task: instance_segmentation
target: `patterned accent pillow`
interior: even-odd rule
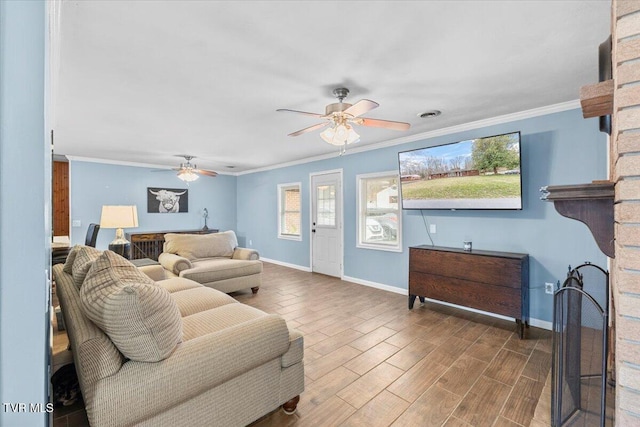
[[[164,236],[165,242],[162,251],[179,255],[190,260],[214,257],[231,257],[235,249],[238,245],[236,236],[233,230],[204,235],[184,234],[169,233]]]
[[[80,246],[73,260],[72,269],[72,274],[74,283],[79,290],[82,285],[86,276],[93,263],[102,253],[101,251],[89,246]]]
[[[143,362],[156,362],[167,358],[182,339],[182,321],[178,307],[168,291],[159,286],[127,260],[111,251],[105,251],[93,264],[80,291],[80,300],[85,314],[108,335],[114,344],[124,356],[132,360]]]
[[[79,250],[82,246],[80,245],[75,245],[70,251],[67,256],[63,269],[63,272],[70,274],[72,274],[72,268],[77,254]]]

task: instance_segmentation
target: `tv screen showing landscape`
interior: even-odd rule
[[[399,164],[402,205],[403,209],[522,209],[521,161],[520,150],[520,131],[409,151],[399,152]]]

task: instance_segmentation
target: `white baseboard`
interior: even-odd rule
[[[529,323],[532,326],[548,330],[552,330],[552,322],[531,318]]]
[[[343,276],[342,280],[349,282],[382,290],[408,296],[408,291],[409,290],[376,282],[366,280],[349,276]],[[505,320],[513,321],[516,319],[497,314],[458,305],[437,300],[426,298],[427,301],[452,307]],[[265,258],[261,258],[263,261],[279,265],[296,269],[307,272],[311,272],[311,268],[269,259]],[[535,327],[548,330],[552,330],[552,322],[542,320],[533,318],[529,318],[529,325]]]
[[[365,280],[348,276],[343,276],[343,280],[354,283],[399,294],[406,295],[408,296],[408,290],[375,282]],[[462,306],[437,300],[426,298],[426,300],[435,303],[449,306],[460,309],[485,315],[496,318],[499,318],[504,320],[515,321],[515,319],[493,313]],[[547,321],[533,318],[530,318],[529,323],[532,326],[548,330],[552,330],[552,323]]]
[[[458,305],[442,301],[432,299],[428,298],[425,298],[427,301],[448,306],[463,310],[481,314],[491,317],[497,318],[510,321],[515,321],[515,318],[514,318],[480,310],[468,307]],[[541,319],[529,318],[529,325],[543,329],[552,330],[552,323],[547,321],[539,320]]]
[[[408,295],[407,289],[400,288],[392,286],[366,280],[348,276],[343,276],[342,280],[357,284],[358,284],[370,287],[387,291],[395,293],[404,295]]]
[[[298,270],[306,272],[310,272],[312,271],[310,267],[302,266],[271,259],[262,257],[259,257],[261,261],[278,265]]]

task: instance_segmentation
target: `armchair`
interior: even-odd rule
[[[238,247],[236,235],[232,230],[218,233],[203,235],[169,233],[165,235],[165,242],[158,260],[164,269],[167,277],[181,277],[193,280],[201,284],[227,293],[250,288],[254,294],[257,293],[262,282],[262,264],[257,251],[251,249]]]

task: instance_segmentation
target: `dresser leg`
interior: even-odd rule
[[[419,296],[419,299],[420,303],[424,304],[425,302],[425,297],[421,296]]]
[[[521,321],[523,320],[517,319],[516,320],[518,331],[519,339],[523,339],[524,337],[524,331],[525,323]]]
[[[413,295],[409,294],[408,305],[408,307],[410,310],[413,309],[414,304],[416,297],[416,295]]]

